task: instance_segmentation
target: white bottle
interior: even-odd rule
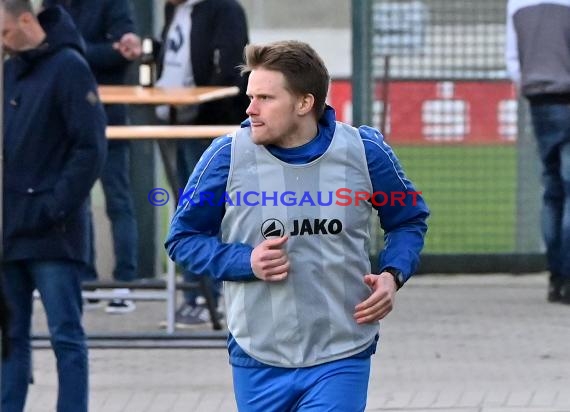
[[[156,66],[154,58],[153,49],[153,42],[152,38],[143,38],[142,47],[142,53],[140,58],[139,71],[139,85],[145,87],[153,87],[156,79]]]

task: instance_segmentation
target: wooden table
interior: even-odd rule
[[[106,133],[108,139],[134,139],[139,140],[150,139],[158,141],[172,139],[199,138],[213,138],[232,133],[240,127],[239,125],[192,125],[186,126],[182,125],[146,126],[143,125],[139,126],[108,126]]]
[[[160,126],[107,126],[107,138],[116,139],[153,139],[159,141],[170,139],[197,138],[211,138],[227,134],[240,126],[176,126],[175,112],[174,107],[181,105],[193,105],[222,99],[239,94],[239,88],[235,86],[172,87],[150,87],[115,85],[99,85],[98,90],[102,103],[107,104],[170,105],[170,125]],[[165,143],[159,143],[159,147],[164,166],[167,179],[174,193],[178,193],[176,173],[176,164],[171,162],[172,155],[168,156],[167,151],[173,152],[171,146]]]
[[[194,105],[234,96],[239,93],[239,88],[234,86],[228,87],[193,87],[163,88],[159,87],[145,88],[138,86],[120,86],[100,85],[98,89],[101,101],[105,104],[168,105],[172,108],[178,105]],[[214,126],[184,126],[174,125],[174,110],[171,109],[171,125],[159,126],[147,126],[143,125],[131,126],[107,126],[107,137],[111,139],[151,139],[156,140],[221,136],[237,129],[240,125]],[[176,283],[174,263],[168,259],[166,290],[153,294],[132,292],[129,297],[143,299],[158,299],[166,301],[167,334],[174,333],[174,313],[176,309]],[[174,167],[168,160],[164,150],[159,143],[167,177],[174,193],[178,193]],[[201,281],[215,329],[221,328],[209,289],[205,288],[205,283]],[[109,293],[102,292],[87,292],[88,297],[96,297],[109,298]]]
[[[203,87],[181,87],[171,88],[131,86],[118,86],[100,85],[98,89],[101,101],[105,104],[136,104],[159,105],[190,105],[203,103],[237,95],[239,92],[239,88],[235,86],[225,87],[226,86]]]

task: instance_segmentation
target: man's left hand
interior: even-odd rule
[[[366,274],[363,281],[372,289],[372,295],[355,307],[355,312],[353,316],[358,324],[371,323],[382,319],[388,315],[393,309],[397,285],[391,273],[383,272],[380,274]]]

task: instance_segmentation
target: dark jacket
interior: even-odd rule
[[[61,5],[70,14],[83,38],[86,48],[85,56],[99,85],[120,85],[125,83],[127,72],[130,62],[112,47],[113,42],[118,41],[124,33],[135,32],[135,26],[129,1],[125,0],[43,0],[44,6]],[[126,118],[126,105],[105,105],[109,125],[125,124]]]
[[[241,76],[237,66],[243,63],[243,50],[249,41],[247,22],[244,10],[236,0],[204,0],[193,7],[191,17],[192,21],[190,38],[191,50],[191,60],[195,84],[199,86],[230,86],[234,85],[240,87],[241,92],[238,96],[200,105],[197,117],[193,124],[237,124],[246,118],[245,111],[248,104],[248,100],[245,94],[247,79]],[[170,3],[165,4],[165,25],[162,32],[163,45],[174,16],[175,6]],[[162,61],[162,53],[158,61]]]
[[[4,172],[3,179],[4,261],[31,259],[68,259],[87,262],[89,241],[87,200],[91,189],[101,171],[106,152],[105,126],[106,122],[104,111],[98,98],[95,80],[84,58],[80,36],[68,14],[58,7],[47,9],[37,16],[47,35],[46,40],[35,49],[20,53],[8,59],[4,64]]]
[[[1,347],[0,355],[1,359],[0,362],[7,358],[9,351],[9,341],[8,334],[10,322],[10,312],[5,295],[3,289],[4,280],[3,277],[3,273],[0,273],[0,329],[1,337],[0,341]]]

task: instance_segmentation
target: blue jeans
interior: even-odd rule
[[[118,281],[132,281],[137,278],[138,240],[137,224],[130,184],[130,142],[109,142],[106,162],[100,178],[105,197],[106,209],[111,225],[115,262],[115,267],[113,271],[113,278]],[[95,259],[93,226],[91,221],[91,263],[83,277],[84,280],[94,280],[98,278],[95,268]]]
[[[553,277],[565,280],[570,280],[570,104],[540,104],[531,102],[531,115],[543,168],[542,177],[544,191],[541,221],[544,240],[546,245],[548,267]]]
[[[299,368],[257,367],[232,367],[234,389],[237,406],[240,412],[280,412],[285,411],[294,412],[332,412],[336,411],[351,412],[359,412],[364,411],[366,407],[371,358],[357,358],[353,357],[311,367]]]
[[[188,180],[204,151],[208,148],[211,143],[211,139],[187,139],[177,141],[176,153],[177,155],[177,174],[179,189],[185,189]],[[206,281],[212,292],[216,305],[221,293],[221,284],[208,278]],[[184,292],[184,297],[186,304],[195,305],[197,296],[201,293],[194,289]],[[199,281],[200,276],[186,271],[183,274],[184,281],[189,282]]]
[[[3,263],[4,276],[3,283],[6,298],[11,314],[8,334],[10,346],[8,358],[2,363],[2,412],[23,412],[27,393],[31,362],[31,350],[30,339],[33,296],[33,289],[38,289],[46,313],[51,342],[57,360],[58,390],[57,412],[86,412],[88,408],[88,356],[85,334],[81,323],[82,306],[80,278],[85,266],[81,263],[65,260],[23,261]]]

